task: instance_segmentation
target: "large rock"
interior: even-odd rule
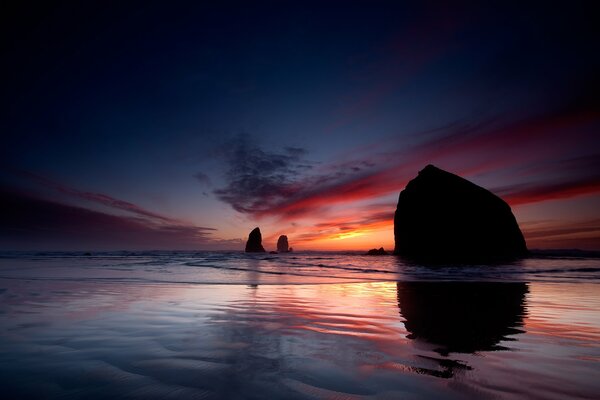
[[[395,253],[420,261],[447,262],[483,262],[510,259],[526,255],[527,250],[524,238],[508,204],[492,193],[458,176],[437,168],[429,164],[412,180],[400,194],[394,221]]]
[[[248,240],[246,244],[245,251],[248,252],[266,252],[262,244],[262,237],[259,227],[254,228],[249,235]]]
[[[289,252],[289,246],[288,239],[286,235],[281,235],[278,240],[277,245],[277,251],[280,252]]]

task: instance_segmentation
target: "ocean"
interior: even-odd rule
[[[148,252],[54,253],[4,253],[0,255],[0,380],[4,399],[356,399],[593,399],[600,393],[600,259],[597,255],[574,252],[541,252],[513,264],[429,266],[405,262],[394,256],[366,256],[358,253],[298,252],[283,254],[247,254],[240,252]]]

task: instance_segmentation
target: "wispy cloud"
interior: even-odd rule
[[[4,250],[54,250],[147,249],[202,249],[206,247],[239,248],[241,244],[240,240],[229,241],[216,239],[212,235],[213,229],[188,225],[178,225],[153,222],[149,220],[132,216],[118,216],[48,200],[3,186],[0,190],[0,208],[11,211],[0,214],[0,247]]]
[[[541,117],[499,125],[495,123],[487,124],[448,126],[431,139],[410,148],[395,147],[393,142],[389,143],[390,150],[384,154],[366,156],[363,160],[377,166],[357,173],[331,174],[321,176],[309,176],[297,181],[296,191],[289,196],[282,196],[267,209],[253,211],[259,216],[271,215],[286,218],[297,218],[309,215],[319,208],[344,203],[373,199],[400,191],[416,172],[429,163],[433,163],[465,177],[506,171],[513,168],[531,164],[545,167],[544,176],[538,176],[531,183],[530,187],[538,187],[536,195],[532,192],[526,201],[524,196],[517,197],[517,193],[507,193],[505,187],[501,189],[515,205],[530,202],[546,201],[555,198],[566,198],[597,192],[597,176],[589,177],[590,156],[571,161],[567,177],[555,157],[582,142],[591,143],[598,120],[594,114],[584,112],[559,116]],[[556,184],[556,179],[562,175],[563,184]]]
[[[530,248],[578,248],[583,249],[596,250],[600,248],[600,219],[594,219],[585,221],[542,221],[523,224],[522,229]]]
[[[230,205],[238,212],[254,214],[267,211],[276,206],[286,199],[291,198],[304,188],[298,180],[302,173],[312,168],[312,164],[303,159],[306,152],[303,148],[287,147],[280,152],[270,152],[262,149],[255,144],[248,135],[239,135],[227,144],[223,152],[228,165],[225,175],[226,181],[226,186],[215,190],[214,192],[220,200]]]
[[[493,190],[513,206],[534,203],[551,200],[565,199],[585,195],[600,193],[600,176],[595,177],[559,182],[543,182],[523,184],[500,188]]]
[[[34,182],[43,186],[54,190],[62,194],[75,198],[99,204],[117,210],[125,211],[143,218],[147,218],[162,223],[177,224],[182,222],[175,219],[148,210],[133,203],[115,198],[105,194],[94,192],[82,191],[61,183],[40,175],[31,172],[12,168],[11,172],[16,175]],[[202,228],[206,230],[215,230],[210,228]]]
[[[222,240],[214,236],[216,229],[211,227],[199,226],[149,210],[131,202],[123,200],[101,193],[80,190],[32,172],[4,167],[12,174],[76,200],[83,200],[80,206],[67,205],[58,200],[49,200],[8,187],[0,189],[1,199],[4,209],[9,211],[0,221],[3,245],[13,242],[21,246],[15,239],[22,233],[31,236],[31,240],[22,243],[33,245],[37,243],[42,248],[50,247],[61,248],[82,248],[96,244],[103,248],[176,249],[201,249],[208,246],[226,248],[239,247],[242,243],[238,240],[230,241]],[[101,212],[87,208],[86,203],[99,204],[107,208],[108,212]],[[110,212],[118,212],[123,215],[115,215]]]
[[[212,184],[212,182],[209,176],[206,174],[202,172],[198,172],[194,174],[194,178],[203,185],[206,186],[211,186]]]
[[[265,238],[266,241],[274,241],[281,234],[286,233],[290,234],[293,239],[294,243],[305,243],[334,240],[357,236],[364,236],[376,231],[389,230],[393,225],[393,217],[396,204],[378,203],[353,208],[349,213],[348,210],[339,210],[334,216],[327,210],[322,210],[316,213],[312,216],[316,222],[309,224],[305,224],[299,228],[295,227],[286,229],[285,232],[278,232]]]

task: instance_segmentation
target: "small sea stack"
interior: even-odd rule
[[[386,251],[385,251],[383,247],[378,248],[380,249],[373,248],[375,249],[371,249],[365,254],[368,255],[386,255],[390,254]]]
[[[280,253],[286,253],[290,251],[288,240],[288,237],[285,235],[281,235],[278,240],[277,245],[277,251]]]
[[[527,254],[526,244],[522,233],[508,204],[500,198],[489,191],[463,178],[440,169],[431,164],[420,171],[417,177],[411,180],[400,194],[394,219],[395,253],[417,261],[434,262],[456,262],[460,263],[501,261],[518,258]]]
[[[247,243],[246,242],[245,252],[266,252],[262,244],[262,236],[259,227],[257,227],[251,231],[249,235]]]

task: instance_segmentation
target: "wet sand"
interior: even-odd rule
[[[5,398],[32,398],[89,399],[102,398],[269,399],[524,398],[555,399],[594,398],[600,391],[600,284],[580,282],[373,282],[296,285],[223,285],[18,279],[0,278],[0,374]]]

